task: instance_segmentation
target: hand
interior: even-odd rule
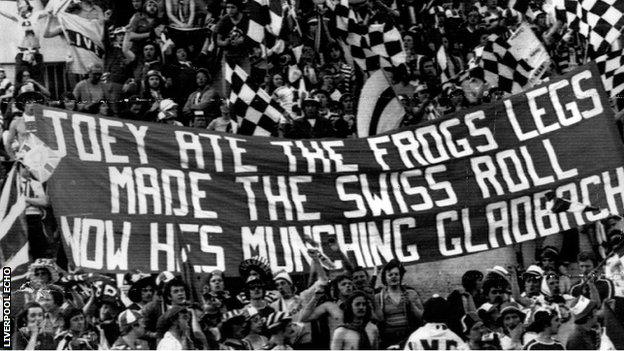
[[[522,335],[524,334],[525,330],[523,323],[518,324],[515,328],[510,330],[510,336],[512,340],[521,341]]]
[[[39,333],[41,328],[40,327],[37,323],[31,323],[28,325],[28,329],[31,334],[31,336]]]

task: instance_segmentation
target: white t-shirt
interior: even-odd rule
[[[444,324],[438,323],[427,323],[411,334],[405,346],[404,350],[470,350],[467,344]]]
[[[157,346],[157,350],[182,350],[183,346],[180,342],[171,332],[167,331],[164,335],[163,339],[161,339]]]

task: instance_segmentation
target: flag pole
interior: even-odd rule
[[[589,272],[580,285],[581,288],[588,284],[591,281],[607,262],[610,258],[617,254],[618,254],[618,250],[624,248],[624,241],[623,241],[618,244],[614,246],[610,253],[594,268]]]

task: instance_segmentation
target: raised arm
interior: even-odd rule
[[[124,38],[122,44],[122,51],[124,55],[128,62],[132,62],[136,59],[136,55],[132,52],[131,48],[130,37],[130,33],[126,33],[126,35],[124,35]]]
[[[324,303],[318,306],[316,306],[322,294],[318,293],[321,289],[319,288],[313,298],[307,303],[302,311],[300,319],[301,322],[310,322],[318,319],[325,314],[328,313],[327,307],[327,303]]]
[[[2,10],[0,10],[0,16],[2,16],[6,18],[15,22],[19,22],[18,21],[17,17],[13,15]]]

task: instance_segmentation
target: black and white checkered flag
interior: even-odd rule
[[[618,94],[624,91],[624,53],[622,49],[618,50],[612,51],[595,59],[599,71],[606,91],[609,92],[610,96],[614,97]]]
[[[568,27],[576,31],[587,39],[590,45],[590,56],[595,57],[609,50],[610,46],[619,38],[624,27],[624,1],[620,0],[555,0],[555,7],[558,19],[567,23]]]
[[[247,5],[248,16],[249,18],[247,31],[246,35],[251,39],[259,44],[264,43],[265,39],[271,20],[270,12],[267,0],[250,0]]]
[[[491,87],[497,87],[506,92],[513,94],[520,92],[528,85],[531,72],[533,68],[523,59],[516,58],[510,49],[509,43],[501,37],[495,35],[491,35],[483,50],[479,64],[479,66],[483,68],[485,80],[489,83]]]
[[[230,97],[229,99],[232,113],[236,116],[239,124],[238,133],[246,135],[267,136],[276,136],[278,124],[283,115],[284,111],[277,101],[273,100],[267,92],[248,81],[248,75],[241,67],[237,65],[233,67],[226,65],[226,80],[231,85]]]
[[[362,25],[360,20],[354,12],[349,6],[348,0],[341,0],[335,7],[334,11],[336,15],[336,29],[340,36],[349,47],[351,56],[360,69],[367,73],[372,72],[380,68],[391,67],[396,67],[406,62],[406,54],[403,48],[401,33],[395,26],[387,23],[383,24]]]

